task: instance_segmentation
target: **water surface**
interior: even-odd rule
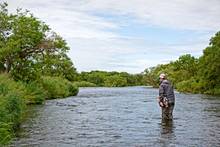
[[[31,106],[27,120],[22,124],[21,129],[18,133],[18,137],[14,139],[12,146],[55,146],[59,147],[86,146],[122,146],[126,147],[143,146],[192,146],[209,147],[220,146],[220,98],[202,95],[175,93],[176,97],[176,104],[174,110],[174,120],[171,122],[161,122],[161,115],[160,108],[156,102],[156,98],[158,94],[158,89],[143,87],[126,87],[124,88],[81,88],[78,96],[61,99],[51,100],[47,101],[45,105],[39,106]]]

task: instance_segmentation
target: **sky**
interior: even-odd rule
[[[104,70],[107,71],[123,71],[131,73],[139,73],[150,67],[160,64],[165,64],[175,60],[180,56],[186,54],[190,54],[196,57],[201,56],[203,51],[208,45],[210,38],[218,31],[220,31],[220,0],[171,0],[167,1],[163,0],[3,0],[8,2],[11,13],[17,8],[28,9],[35,16],[49,25],[51,29],[63,37],[67,42],[70,48],[69,55],[78,71]]]

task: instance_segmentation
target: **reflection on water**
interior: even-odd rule
[[[173,134],[174,133],[173,130],[173,126],[174,128],[173,123],[174,125],[173,120],[168,120],[162,119],[161,124],[161,135],[165,134],[165,135],[169,134]]]
[[[169,120],[163,119],[162,118],[160,126],[161,128],[160,133],[160,137],[159,139],[162,146],[170,146],[172,145],[172,141],[176,139],[175,138],[174,123],[173,120]]]
[[[21,129],[17,134],[19,135],[13,141],[12,146],[59,146],[63,147],[82,146],[109,146],[132,147],[136,146],[140,147],[151,146],[196,146],[205,147],[220,146],[220,111],[218,111],[220,107],[220,99],[202,95],[184,94],[176,93],[176,104],[174,110],[174,121],[161,121],[161,111],[156,100],[158,93],[158,89],[142,87],[127,87],[125,88],[81,88],[78,96],[47,101],[45,105],[41,106],[32,106],[30,110],[28,120],[21,125]]]

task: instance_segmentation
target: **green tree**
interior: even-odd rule
[[[106,78],[104,84],[105,82],[105,86],[110,87],[122,87],[127,85],[127,79],[118,75],[112,75],[114,76],[109,76]]]
[[[93,83],[99,86],[103,86],[104,83],[105,73],[101,71],[92,71],[90,74],[89,73],[87,78],[89,83],[90,82]]]
[[[194,57],[189,54],[186,54],[181,56],[180,55],[179,59],[172,63],[174,67],[174,71],[178,70],[182,70],[187,71],[188,75],[189,76],[193,76],[197,74],[198,68],[197,69],[198,65],[198,59]]]
[[[27,11],[17,10],[16,14],[9,14],[7,8],[7,3],[1,4],[0,13],[0,25],[1,23],[0,32],[0,71],[11,73],[15,79],[21,79],[27,81],[34,79],[39,76],[43,74],[55,76],[59,75],[74,81],[74,75],[76,74],[76,70],[73,65],[73,64],[66,54],[68,52],[69,48],[64,40],[60,36],[53,32],[51,30],[48,25],[39,20]]]
[[[144,83],[147,83],[144,85],[149,85],[154,87],[158,87],[159,85],[159,75],[162,73],[166,73],[166,74],[170,73],[170,64],[164,64],[166,65],[161,64],[159,65],[158,65],[155,67],[151,67],[147,69],[145,69],[143,80]]]
[[[199,79],[203,81],[205,85],[204,86],[207,93],[213,94],[215,93],[220,94],[220,55],[220,31],[216,33],[214,37],[211,38],[209,46],[203,51],[203,54],[199,60],[200,62]]]
[[[86,72],[82,72],[79,74],[78,75],[77,79],[78,81],[82,81],[92,83],[98,86],[106,86],[106,81],[109,81],[107,80],[111,79],[113,80],[112,76],[113,77],[117,80],[119,79],[115,77],[119,77],[126,80],[126,85],[123,86],[132,86],[143,85],[143,74],[130,74],[126,72],[118,72],[114,71],[110,72],[104,71],[99,71],[95,70],[97,71]],[[108,84],[108,87],[111,87],[110,84]],[[109,78],[110,76],[111,78]],[[114,85],[113,83],[112,85]]]

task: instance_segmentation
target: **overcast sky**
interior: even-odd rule
[[[37,17],[48,24],[52,29],[63,37],[68,43],[71,49],[69,55],[78,71],[102,70],[113,71],[124,71],[132,73],[137,73],[142,72],[145,68],[154,66],[158,64],[163,64],[176,59],[181,55],[189,53],[197,57],[201,56],[203,49],[208,45],[210,37],[220,30],[220,0],[171,0],[167,1],[163,0],[7,0],[10,10],[14,10],[18,7],[29,10]]]

